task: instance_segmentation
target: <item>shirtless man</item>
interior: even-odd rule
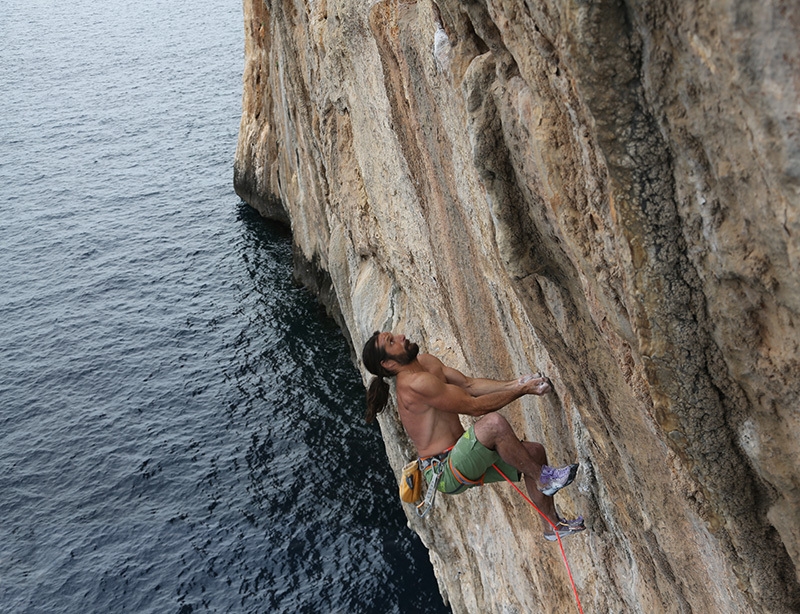
[[[582,517],[568,521],[557,516],[552,495],[573,481],[578,464],[557,468],[548,467],[545,448],[540,443],[519,441],[504,417],[495,412],[525,394],[545,395],[553,389],[547,377],[536,374],[509,381],[470,378],[447,366],[431,354],[419,354],[419,347],[400,334],[376,331],[363,347],[362,358],[367,369],[376,376],[368,389],[366,421],[370,422],[386,407],[389,395],[389,384],[382,378],[395,376],[399,416],[406,431],[416,446],[426,480],[430,481],[437,461],[445,465],[437,490],[449,494],[458,494],[471,487],[502,480],[493,463],[510,479],[518,481],[522,473],[530,498],[555,527],[561,537],[585,530]],[[484,416],[465,432],[458,415]],[[557,539],[552,526],[542,518],[546,539],[553,541]]]

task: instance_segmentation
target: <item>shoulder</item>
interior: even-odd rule
[[[443,368],[443,363],[436,357],[434,355],[425,353],[418,356],[418,361],[428,372],[433,373]]]
[[[427,402],[441,394],[441,390],[445,383],[437,376],[427,371],[420,371],[422,372],[404,373],[400,374],[397,379],[397,394],[403,405],[410,409],[420,406],[427,406]]]
[[[469,383],[469,379],[457,370],[447,366],[441,360],[430,354],[420,355],[420,362],[427,371],[446,383],[455,385],[463,388]]]
[[[398,390],[402,390],[422,394],[427,390],[442,383],[442,381],[434,374],[427,371],[420,371],[418,372],[398,374],[397,383]]]

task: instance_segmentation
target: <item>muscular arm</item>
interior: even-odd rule
[[[431,407],[443,412],[479,416],[495,411],[526,394],[541,394],[550,389],[545,379],[538,378],[525,381],[495,382],[486,379],[490,384],[480,396],[471,396],[466,389],[456,384],[445,382],[430,373],[418,373],[405,382],[398,394],[403,396],[407,408],[411,411],[422,411]]]
[[[479,378],[470,378],[460,374],[463,378],[463,383],[457,385],[470,395],[476,397],[506,390],[512,389],[518,385],[518,380],[503,381]]]
[[[520,383],[520,379],[506,381],[468,377],[457,370],[447,366],[436,359],[441,367],[447,383],[460,387],[470,396],[477,397],[485,395],[515,389]]]

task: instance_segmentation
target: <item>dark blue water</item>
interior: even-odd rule
[[[378,432],[361,424],[364,391],[343,337],[308,294],[291,283],[290,238],[283,229],[268,225],[232,194],[232,165],[240,113],[243,30],[240,2],[144,0],[137,2],[5,0],[0,16],[0,611],[17,613],[198,612],[444,612],[425,551],[405,524]]]

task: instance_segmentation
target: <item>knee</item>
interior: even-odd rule
[[[507,420],[501,415],[499,413],[493,412],[494,413],[487,414],[476,423],[476,427],[485,432],[489,432],[494,436],[502,435],[512,431],[511,427]]]
[[[525,441],[524,444],[526,449],[531,457],[535,460],[538,465],[543,465],[547,464],[547,458],[546,451],[544,447],[541,443],[535,442],[529,442]]]

